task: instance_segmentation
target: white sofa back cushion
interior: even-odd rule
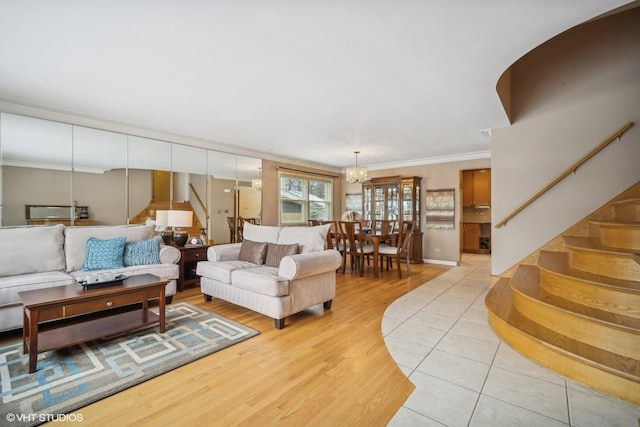
[[[246,221],[243,226],[243,237],[244,239],[256,242],[265,242],[278,243],[278,239],[281,232],[284,228],[276,226],[263,226],[252,224]]]
[[[86,248],[87,238],[92,237],[98,239],[109,239],[122,236],[126,236],[126,241],[130,242],[151,239],[154,235],[154,226],[134,225],[136,226],[97,226],[75,227],[67,227],[65,230],[64,251],[66,256],[66,264],[67,272],[72,272],[82,270],[86,254]]]
[[[311,227],[306,226],[290,227],[284,227],[279,235],[277,243],[280,244],[290,244],[299,243],[299,253],[305,253],[321,251],[325,249],[326,239],[327,234],[332,224],[325,224]]]
[[[64,226],[59,224],[48,226],[30,226],[0,227],[0,254],[2,254],[2,262],[0,262],[0,277],[55,271],[65,271],[65,257],[63,249],[64,241]]]

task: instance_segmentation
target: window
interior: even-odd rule
[[[280,173],[280,224],[284,225],[303,224],[307,223],[309,219],[322,220],[327,220],[331,219],[332,213],[332,180],[310,176],[288,173]]]

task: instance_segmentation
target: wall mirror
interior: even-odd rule
[[[261,159],[253,158],[149,138],[1,112],[0,120],[0,225],[27,225],[26,206],[69,206],[71,224],[76,225],[111,225],[141,223],[155,220],[155,209],[188,206],[194,211],[193,227],[188,232],[199,237],[201,227],[205,229],[209,239],[219,244],[231,241],[227,217],[250,217],[259,222],[261,207],[261,192],[252,188],[251,181],[260,177]],[[88,207],[88,221],[74,224],[75,207]]]

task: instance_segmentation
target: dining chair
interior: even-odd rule
[[[338,229],[337,221],[329,220],[309,220],[309,225],[312,226],[331,224],[326,237],[326,249],[333,249],[340,250],[339,247],[340,237]]]
[[[393,233],[394,230],[396,225],[397,220],[378,220],[376,219],[374,223],[374,230],[379,232],[384,235],[391,233]]]
[[[232,217],[227,217],[230,235],[230,243],[234,243],[242,241],[242,218],[237,217],[230,216]]]
[[[364,260],[374,253],[374,249],[373,245],[367,243],[362,240],[361,225],[360,221],[340,221],[338,226],[343,237],[343,245],[344,249],[343,256],[343,274],[345,271],[347,254],[350,258],[350,264],[353,270],[360,271],[360,276],[363,277],[364,267]]]
[[[411,241],[413,234],[413,222],[404,222],[401,228],[396,246],[386,245],[381,245],[378,250],[378,252],[382,267],[382,261],[385,260],[387,267],[386,266],[387,272],[391,264],[391,268],[393,259],[397,260],[396,261],[398,273],[398,279],[402,278],[400,262],[403,258],[406,260],[407,274],[409,276],[411,275],[410,268],[410,256],[409,254]]]

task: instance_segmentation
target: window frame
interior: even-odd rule
[[[334,189],[334,179],[330,177],[321,176],[311,173],[284,171],[279,171],[278,178],[278,223],[282,226],[289,226],[304,225],[308,224],[312,203],[325,203],[328,220],[333,220],[333,215],[334,197],[333,193]],[[303,180],[305,184],[302,197],[298,199],[285,199],[282,195],[282,184],[284,178],[299,180]],[[302,221],[285,221],[283,217],[283,202],[286,200],[292,200],[301,201],[302,211],[301,210]],[[312,201],[310,197],[310,181],[319,182],[327,186],[327,193],[325,199],[320,202]]]

